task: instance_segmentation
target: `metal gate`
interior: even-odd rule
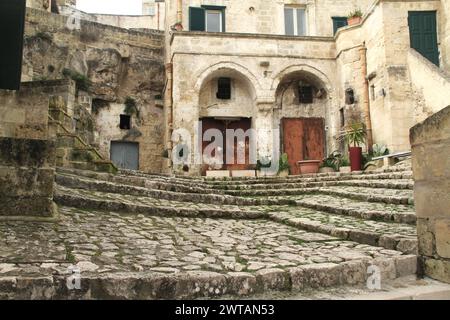
[[[111,142],[110,157],[112,162],[118,167],[122,169],[139,170],[139,144],[134,142],[113,141]]]

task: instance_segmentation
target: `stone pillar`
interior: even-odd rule
[[[450,105],[421,123],[413,127],[410,131],[410,140],[412,148],[412,155],[415,186],[414,190],[415,196],[415,203],[418,221],[417,226],[420,256],[424,273],[431,278],[450,283]]]

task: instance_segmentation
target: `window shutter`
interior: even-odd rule
[[[286,8],[284,9],[285,19],[285,31],[286,35],[294,35],[294,12],[292,8]]]
[[[304,9],[297,9],[297,34],[300,36],[304,36],[307,34],[306,17],[306,10]]]
[[[203,8],[193,7],[189,7],[189,26],[190,31],[205,31],[205,11]]]
[[[348,21],[346,17],[333,17],[333,31],[335,35],[337,31],[340,28],[344,27],[348,25]]]

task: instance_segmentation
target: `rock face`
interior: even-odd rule
[[[449,192],[450,186],[450,106],[444,109],[411,129],[410,136],[412,147],[414,176],[415,182],[415,199],[417,214],[417,222],[419,245],[419,253],[423,259],[425,273],[433,278],[450,283],[450,196]]]
[[[164,75],[163,52],[164,36],[162,32],[150,30],[142,31],[128,30],[81,20],[78,28],[68,28],[68,17],[53,15],[44,11],[27,8],[22,80],[50,80],[70,77],[76,81],[78,89],[84,90],[94,103],[88,106],[96,121],[94,128],[102,154],[109,159],[111,141],[127,141],[139,143],[139,170],[157,172],[161,171],[163,147],[163,114],[161,108],[160,96],[164,85]],[[135,102],[138,112],[132,114],[132,129],[119,129],[120,114],[127,114],[124,102],[130,96]],[[105,123],[105,118],[109,119],[107,125],[100,125]],[[140,135],[133,134],[136,130]]]

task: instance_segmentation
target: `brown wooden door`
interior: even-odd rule
[[[245,164],[239,164],[238,162],[237,139],[230,145],[227,144],[226,137],[226,129],[241,129],[245,132],[251,128],[251,119],[247,118],[243,118],[235,121],[223,120],[219,120],[212,118],[201,118],[202,124],[202,132],[203,136],[208,129],[217,129],[222,132],[223,140],[223,160],[224,164],[222,167],[223,170],[245,170],[251,168],[251,166],[249,163],[249,141],[248,137],[245,141]],[[226,153],[228,148],[231,148],[230,152],[234,152],[234,163],[226,164]],[[205,149],[212,141],[202,141],[202,156]],[[204,164],[202,168],[202,173],[206,175],[206,170],[208,170],[208,165]]]
[[[300,171],[297,164],[298,161],[307,160],[322,160],[324,157],[324,146],[325,140],[324,119],[320,118],[282,118],[283,138],[283,149],[285,153],[287,153],[292,176],[300,174]]]

